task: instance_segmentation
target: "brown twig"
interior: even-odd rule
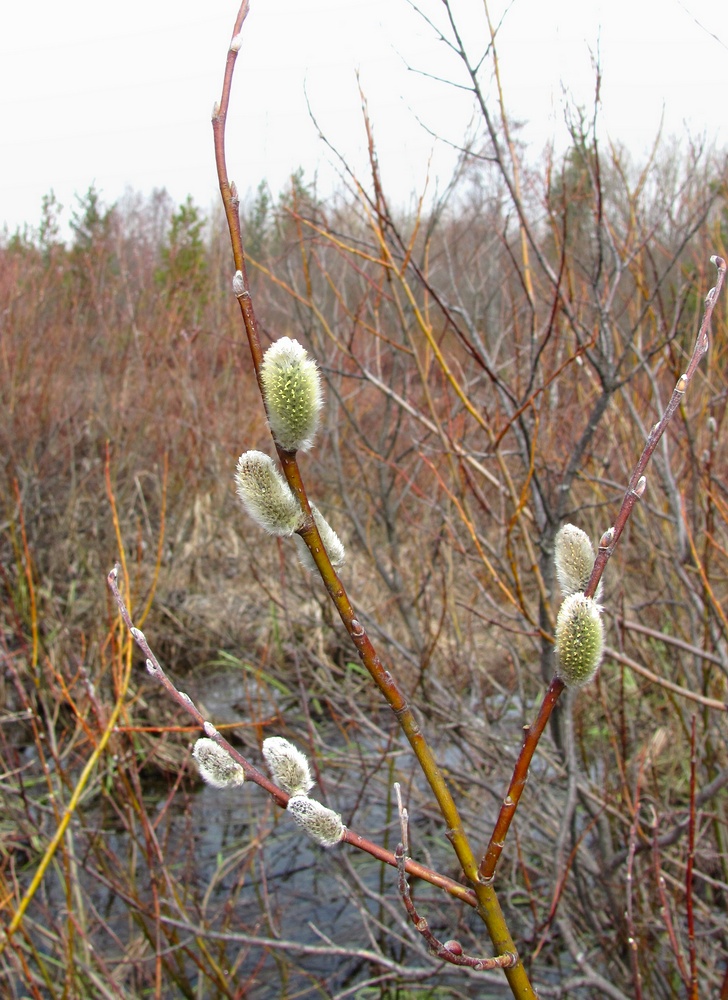
[[[639,946],[634,920],[634,861],[638,834],[643,775],[648,753],[646,749],[641,753],[636,781],[633,806],[633,816],[629,832],[626,877],[626,910],[625,915],[627,926],[629,955],[632,971],[635,1000],[642,1000],[642,985],[638,954]]]
[[[661,868],[658,834],[658,818],[655,814],[652,842],[652,857],[660,904],[660,910],[679,972],[685,986],[689,988],[689,976],[675,930],[666,891],[665,881]]]
[[[415,927],[425,940],[431,953],[452,965],[469,967],[477,971],[512,968],[518,962],[518,956],[514,953],[505,953],[492,958],[478,958],[464,954],[459,941],[451,940],[443,943],[432,932],[426,919],[420,916],[411,897],[407,879],[408,821],[407,810],[403,807],[399,784],[395,783],[402,837],[395,851],[398,873],[398,888],[407,913]]]
[[[728,712],[728,703],[692,691],[654,673],[633,659],[606,645],[604,651],[606,657],[624,665],[653,683],[680,696],[717,711]],[[697,655],[701,655],[701,651],[696,649]]]
[[[690,970],[689,1000],[698,1000],[699,996],[698,985],[698,973],[695,934],[694,904],[693,897],[693,878],[695,854],[696,826],[696,781],[697,773],[696,734],[696,716],[693,714],[691,728],[690,789],[688,834],[688,848],[685,881],[688,951]]]
[[[701,360],[709,348],[709,330],[713,312],[725,279],[726,263],[722,257],[714,255],[710,258],[718,273],[716,284],[705,296],[705,308],[691,358],[686,371],[678,379],[670,400],[659,421],[652,427],[645,446],[632,474],[619,512],[613,526],[603,535],[595,561],[591,576],[585,592],[589,597],[594,595],[608,561],[617,545],[637,500],[643,494],[646,484],[643,474],[658,443],[684,397]]]
[[[503,802],[486,852],[479,868],[479,875],[485,882],[492,882],[498,862],[504,846],[506,837],[528,778],[529,767],[534,753],[549,719],[554,706],[565,688],[564,682],[558,677],[554,677],[545,695],[537,718],[533,725],[524,726],[525,735],[506,796]]]

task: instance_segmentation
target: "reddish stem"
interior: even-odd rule
[[[481,881],[492,882],[508,831],[527,781],[529,768],[535,751],[554,707],[565,687],[563,680],[558,677],[554,677],[545,695],[536,721],[531,725],[524,727],[525,735],[506,796],[503,802],[485,855],[479,868],[479,874]]]
[[[699,996],[698,987],[698,978],[693,895],[693,881],[696,823],[696,773],[697,767],[696,744],[696,716],[693,714],[691,729],[690,790],[688,840],[688,853],[685,880],[687,929],[688,939],[688,951],[690,967],[690,985],[688,995],[691,1000],[698,1000]]]

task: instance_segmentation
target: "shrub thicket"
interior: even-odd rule
[[[121,543],[129,570],[131,610],[166,669],[249,758],[259,761],[263,737],[284,734],[308,749],[320,795],[353,827],[392,850],[400,834],[390,784],[401,782],[411,815],[413,856],[458,880],[438,812],[389,711],[368,685],[350,643],[288,541],[268,539],[235,504],[233,473],[241,450],[273,451],[230,284],[231,268],[221,217],[207,218],[189,199],[176,209],[163,192],[108,206],[92,187],[74,211],[70,246],[58,239],[58,205],[48,196],[38,230],[7,238],[0,249],[1,646],[2,662],[0,880],[6,936],[0,945],[8,997],[468,996],[476,980],[500,997],[502,972],[444,971],[406,924],[392,871],[338,848],[324,867],[256,791],[221,799],[200,791],[189,756],[196,729],[164,700],[120,632],[103,582]],[[701,151],[659,153],[637,170],[580,124],[567,154],[528,171],[503,127],[483,109],[483,142],[441,201],[407,214],[390,206],[377,171],[322,201],[299,173],[277,201],[263,188],[243,211],[252,293],[264,340],[294,336],[319,363],[326,391],[316,447],[302,461],[317,505],[347,546],[346,579],[368,631],[406,690],[440,759],[473,842],[484,850],[527,725],[554,670],[553,637],[560,597],[553,568],[554,536],[570,520],[596,542],[612,523],[634,464],[692,351],[715,253],[726,255],[725,163]],[[543,996],[698,996],[726,996],[728,858],[726,745],[728,492],[725,437],[728,298],[715,308],[710,351],[652,460],[646,493],[604,575],[605,660],[595,684],[560,703],[539,752],[498,872],[499,896],[523,960]],[[412,890],[433,929],[484,955],[481,931],[468,909],[422,884]]]

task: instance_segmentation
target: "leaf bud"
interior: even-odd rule
[[[283,449],[290,452],[309,449],[313,443],[323,400],[318,367],[314,361],[308,357],[307,351],[295,340],[285,337],[272,344],[265,353],[261,367],[260,374],[270,427],[276,442]]]
[[[313,787],[314,782],[311,776],[307,757],[291,743],[282,737],[270,737],[263,741],[262,753],[274,781],[291,796],[304,795]]]
[[[231,757],[229,753],[214,740],[207,738],[201,738],[196,741],[193,751],[193,755],[196,760],[200,774],[205,782],[216,788],[228,788],[242,785],[245,779],[245,775],[243,767]]]
[[[293,493],[269,456],[257,451],[248,451],[239,457],[235,477],[238,496],[249,515],[265,530],[271,534],[284,537],[290,536],[303,525],[304,515]]]
[[[615,528],[612,526],[604,532],[600,539],[599,546],[600,550],[608,550],[613,545],[615,537]]]
[[[458,956],[463,954],[462,946],[459,941],[453,939],[445,942],[444,943],[443,947],[447,950],[452,954]]]
[[[586,597],[583,593],[575,593],[566,597],[558,613],[555,634],[556,639],[557,675],[570,687],[581,687],[591,682],[595,676],[603,657],[604,631],[600,608],[594,599]]]

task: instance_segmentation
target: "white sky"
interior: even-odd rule
[[[90,0],[3,2],[0,37],[0,229],[39,223],[41,197],[53,187],[69,218],[74,199],[94,182],[109,205],[129,186],[144,193],[165,186],[178,203],[189,193],[207,211],[217,199],[209,115],[218,95],[238,0],[126,0],[119,5]],[[356,77],[358,69],[373,121],[385,184],[402,203],[422,187],[433,150],[431,172],[446,180],[453,156],[419,124],[455,142],[461,140],[472,114],[469,96],[407,69],[407,65],[437,76],[462,80],[456,62],[404,0],[252,0],[236,72],[228,129],[228,169],[243,195],[265,177],[276,194],[299,165],[311,180],[318,169],[323,191],[333,183],[330,159],[309,117],[303,88],[327,137],[357,167],[363,170],[365,142]],[[510,114],[529,123],[525,133],[535,155],[553,134],[563,141],[563,92],[591,108],[595,80],[590,53],[600,49],[603,78],[602,134],[626,144],[638,156],[652,144],[664,110],[666,135],[706,135],[724,148],[728,143],[728,4],[714,0],[513,0],[498,37],[503,83]],[[486,36],[482,0],[452,0],[474,54]],[[434,19],[442,18],[441,0],[421,0],[421,7]],[[492,18],[498,22],[507,0],[490,0]]]

